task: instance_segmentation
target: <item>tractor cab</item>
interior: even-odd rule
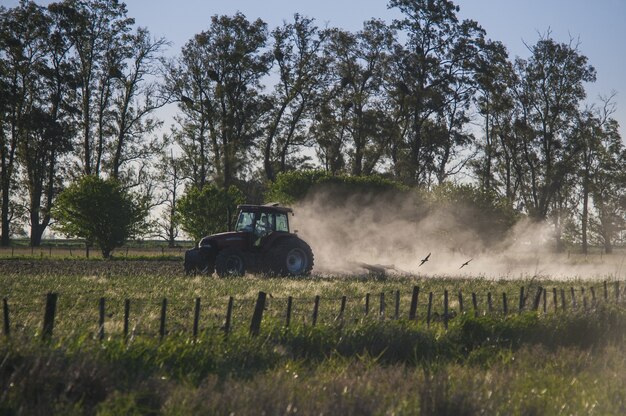
[[[273,205],[240,205],[238,219],[235,228],[235,232],[242,233],[250,233],[250,242],[252,246],[257,247],[265,246],[268,241],[274,239],[269,237],[274,233],[282,234],[290,232],[288,214],[292,212],[291,208],[280,207]]]

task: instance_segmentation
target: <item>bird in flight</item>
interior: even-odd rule
[[[429,260],[429,258],[431,254],[432,253],[428,253],[428,255],[423,259],[421,261],[420,265],[417,267],[419,267]]]
[[[474,259],[471,259],[467,261],[461,265],[459,269],[460,269],[468,265],[469,265],[469,263]]]

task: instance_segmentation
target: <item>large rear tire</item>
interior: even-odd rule
[[[301,239],[290,239],[283,242],[279,243],[273,251],[273,261],[272,272],[282,276],[302,276],[309,275],[313,267],[314,261],[313,253],[309,245]]]
[[[246,271],[246,266],[244,254],[239,250],[230,248],[226,248],[217,254],[215,265],[216,271],[220,277],[235,276],[243,276]]]

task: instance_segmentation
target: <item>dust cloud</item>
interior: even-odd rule
[[[537,224],[523,218],[505,233],[493,231],[499,227],[487,221],[480,222],[469,208],[462,206],[428,207],[412,195],[402,194],[338,196],[331,192],[318,192],[293,207],[295,214],[291,221],[299,236],[310,244],[315,254],[315,273],[330,275],[364,274],[382,271],[389,275],[439,276],[456,277],[481,277],[495,279],[523,279],[535,277],[562,279],[622,278],[626,272],[625,255],[620,253],[608,256],[598,253],[587,256],[570,253],[555,254],[553,248],[555,242],[549,224]]]

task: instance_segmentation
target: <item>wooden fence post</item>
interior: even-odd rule
[[[431,292],[429,292],[429,298],[427,312],[427,327],[431,326],[430,325],[432,308],[433,293]]]
[[[233,309],[234,297],[233,296],[229,296],[224,326],[224,332],[225,336],[229,336],[227,335],[231,332],[232,324],[232,313]]]
[[[198,334],[199,321],[201,304],[201,299],[200,297],[196,297],[195,302],[194,314],[193,329],[193,338],[196,339]]]
[[[50,339],[53,333],[55,315],[56,311],[56,306],[58,297],[58,293],[48,293],[46,297],[46,302],[44,318],[43,324],[42,339]]]
[[[366,293],[365,302],[365,315],[368,315],[369,313],[370,293]]]
[[[464,313],[464,307],[463,300],[462,291],[460,288],[458,294],[459,309],[459,313],[462,314]]]
[[[289,327],[291,319],[292,310],[293,302],[293,297],[291,296],[289,296],[287,300],[287,306],[286,317],[285,326],[288,327]]]
[[[541,300],[541,296],[543,293],[543,288],[540,286],[538,286],[537,291],[535,295],[535,297],[532,308],[533,308],[533,311],[538,311],[540,302]]]
[[[575,311],[577,308],[577,303],[575,295],[575,291],[574,287],[572,287],[570,288],[572,300],[572,307]]]
[[[566,311],[566,304],[565,293],[564,288],[560,288],[561,301],[562,307],[562,311]]]
[[[542,290],[543,294],[543,313],[546,314],[547,312],[547,291],[545,288]]]
[[[320,296],[316,294],[314,302],[314,307],[312,317],[312,326],[315,326],[317,322],[318,316],[319,304],[320,300]]]
[[[418,301],[419,291],[420,290],[418,286],[414,286],[413,289],[410,307],[409,316],[409,320],[416,320],[417,312]]]
[[[553,304],[555,313],[559,312],[558,311],[558,307],[557,292],[557,288],[555,287],[554,286],[552,291],[553,295]]]
[[[474,317],[478,317],[478,306],[477,297],[475,292],[472,292],[471,297],[472,295],[472,303],[474,311]]]
[[[444,290],[444,327],[447,331],[448,327],[448,290]]]
[[[9,310],[7,297],[3,298],[3,326],[5,338],[10,336],[10,329]]]
[[[494,311],[493,310],[492,296],[491,292],[488,292],[487,294],[488,310],[490,314]]]
[[[106,298],[102,297],[99,300],[99,318],[98,337],[101,342],[104,338],[105,309],[105,299]]]
[[[123,333],[125,341],[128,337],[129,327],[129,321],[130,305],[130,301],[129,299],[125,299],[124,312],[124,316]]]
[[[385,311],[386,307],[385,300],[385,296],[384,292],[381,292],[380,295],[380,303],[379,314],[379,318],[382,322],[385,318]]]
[[[161,341],[165,335],[166,329],[166,319],[167,303],[167,299],[163,298],[162,302],[160,318],[160,325],[159,334]]]
[[[506,291],[502,293],[503,309],[503,314],[506,316],[508,313],[508,307]]]
[[[616,303],[619,303],[620,297],[619,281],[615,281],[614,283],[615,299]]]
[[[342,321],[344,320],[344,316],[347,299],[348,298],[344,295],[341,299],[340,310],[338,315],[335,320],[338,321]]]
[[[583,305],[583,310],[586,312],[588,309],[587,300],[585,292],[585,288],[583,287],[581,287],[581,294]]]
[[[522,312],[524,307],[525,301],[524,287],[522,285],[520,288],[519,305],[518,309],[518,313],[520,313]]]
[[[395,295],[395,304],[394,319],[397,320],[399,319],[400,311],[400,291],[398,290],[396,290]]]
[[[590,290],[592,299],[591,300],[591,306],[593,309],[596,305],[596,300],[595,289],[592,285],[590,288]]]
[[[608,301],[608,295],[607,280],[603,281],[604,294],[604,298],[605,302]]]
[[[251,323],[250,330],[250,334],[253,336],[258,336],[260,332],[261,323],[264,309],[265,309],[266,297],[266,292],[259,291],[257,299],[254,312]]]

